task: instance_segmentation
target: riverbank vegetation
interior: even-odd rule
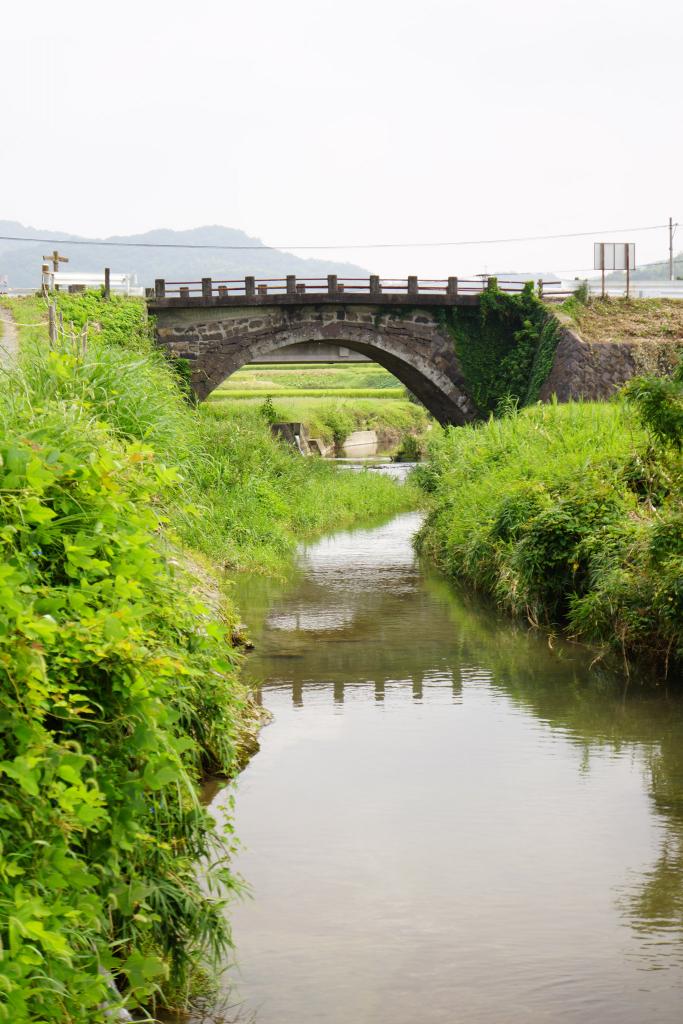
[[[644,380],[631,382],[618,402],[536,405],[475,426],[440,432],[430,442],[430,463],[419,471],[422,486],[431,494],[431,509],[417,541],[421,551],[431,557],[445,573],[493,596],[500,606],[535,623],[563,629],[577,640],[618,650],[627,668],[631,659],[650,660],[663,675],[680,668],[683,657],[683,468],[680,456],[683,436],[683,394],[680,378],[673,381]]]
[[[330,464],[302,459],[271,437],[264,419],[239,422],[187,405],[173,368],[151,345],[142,302],[89,295],[58,297],[65,328],[54,348],[47,345],[44,304],[38,299],[18,300],[12,307],[23,327],[21,366],[3,374],[0,420],[0,918],[4,954],[0,962],[0,1021],[87,1024],[114,1019],[117,1006],[149,1006],[171,988],[182,997],[196,969],[220,959],[231,939],[222,901],[241,885],[230,871],[231,833],[220,836],[198,798],[198,784],[205,771],[232,774],[241,761],[254,724],[254,709],[238,678],[239,654],[230,641],[236,614],[224,594],[224,570],[277,571],[303,535],[413,505],[415,496],[378,475],[337,472]],[[197,862],[206,865],[200,886]]]
[[[378,398],[359,398],[293,397],[269,396],[276,421],[303,422],[309,436],[318,438],[328,444],[341,445],[347,436],[357,430],[373,430],[377,432],[381,447],[385,450],[397,447],[403,438],[409,435],[424,436],[431,426],[431,417],[422,406],[407,400]],[[218,399],[207,403],[207,413],[223,421],[245,426],[256,423],[262,416],[264,398],[249,401],[225,401]]]
[[[309,436],[340,447],[347,436],[356,430],[376,430],[381,451],[395,451],[404,444],[419,439],[417,448],[422,448],[422,441],[433,422],[426,409],[411,398],[406,390],[391,373],[374,363],[337,364],[288,364],[250,365],[235,373],[213,393],[208,404],[216,414],[228,416],[239,422],[248,422],[254,418],[254,409],[261,407],[264,400],[272,401],[277,421],[302,422]]]

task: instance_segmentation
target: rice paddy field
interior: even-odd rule
[[[267,364],[247,366],[230,377],[214,393],[214,397],[248,398],[254,395],[288,396],[303,395],[330,397],[369,398],[376,397],[389,398],[408,398],[406,390],[396,378],[386,370],[374,363],[356,364],[330,364]]]

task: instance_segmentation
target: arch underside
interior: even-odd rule
[[[205,398],[226,379],[246,364],[284,347],[299,343],[335,343],[366,356],[389,371],[416,396],[441,424],[461,425],[477,418],[476,408],[460,382],[454,354],[452,369],[437,366],[425,338],[385,339],[381,332],[355,332],[338,323],[333,331],[328,329],[320,330],[316,325],[294,329],[288,327],[256,337],[245,338],[243,342],[226,346],[221,358],[212,360],[211,373],[205,373],[199,365],[194,375],[194,386],[199,398]],[[444,363],[444,355],[440,352],[440,361]]]

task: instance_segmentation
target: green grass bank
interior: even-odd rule
[[[433,422],[425,408],[403,398],[383,397],[345,397],[331,398],[326,396],[308,395],[304,396],[275,394],[236,400],[222,395],[206,403],[207,414],[227,422],[246,425],[263,419],[261,410],[267,397],[271,397],[277,421],[303,423],[310,437],[319,438],[328,444],[341,445],[348,435],[357,430],[376,430],[382,450],[395,449],[407,435],[423,438],[431,428]]]
[[[302,537],[414,505],[416,494],[376,475],[344,473],[325,463],[302,459],[272,439],[263,419],[240,422],[185,403],[171,365],[152,347],[143,303],[88,294],[58,298],[65,330],[54,349],[47,346],[44,303],[35,298],[10,305],[22,327],[20,366],[3,373],[0,412],[0,928],[0,1022],[110,1023],[118,1007],[153,1007],[155,999],[182,1004],[199,969],[210,970],[231,943],[223,904],[240,885],[230,869],[231,829],[221,836],[197,797],[205,772],[235,773],[255,729],[255,710],[239,679],[240,654],[230,640],[237,615],[230,602],[227,571],[278,572]],[[200,885],[197,863],[209,865]]]
[[[507,611],[527,617],[531,623],[562,629],[577,640],[619,652],[627,665],[633,659],[647,661],[662,675],[680,672],[683,655],[683,519],[681,441],[683,437],[683,397],[680,381],[631,381],[622,400],[601,404],[536,405],[477,426],[439,431],[430,442],[429,462],[418,471],[421,484],[430,496],[430,511],[418,539],[418,547],[448,575],[492,596]]]
[[[310,437],[318,438],[326,444],[340,446],[349,434],[357,430],[376,430],[381,451],[395,451],[408,439],[418,439],[416,450],[421,450],[423,440],[433,421],[424,407],[410,399],[406,389],[388,371],[373,363],[337,364],[284,364],[250,365],[235,373],[213,393],[207,405],[217,415],[229,417],[238,422],[249,422],[266,399],[271,399],[274,404],[276,418],[281,421],[303,423]]]

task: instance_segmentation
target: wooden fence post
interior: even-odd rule
[[[105,267],[104,272],[104,299],[108,301],[110,298],[110,268]]]
[[[57,335],[56,312],[55,302],[53,302],[48,306],[49,328],[49,343],[51,348],[55,347]]]

